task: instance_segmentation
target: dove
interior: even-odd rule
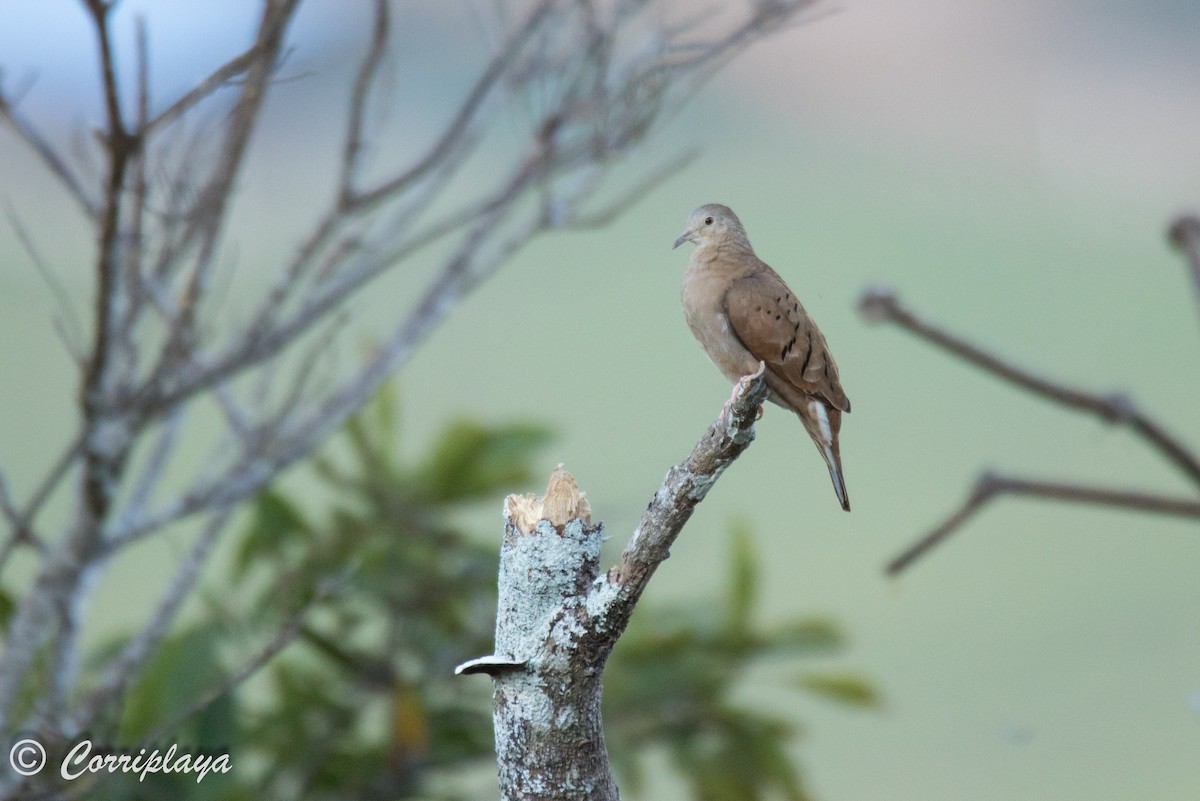
[[[764,366],[770,402],[796,413],[826,463],[839,503],[846,512],[850,509],[840,456],[839,437],[842,413],[850,413],[850,402],[841,385],[838,369],[822,332],[775,270],[757,257],[738,215],[725,205],[709,204],[698,208],[689,216],[685,231],[674,241],[674,249],[688,241],[696,244],[683,275],[681,296],[687,324],[712,362],[728,380],[735,382]]]

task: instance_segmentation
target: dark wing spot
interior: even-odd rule
[[[777,321],[781,319],[781,315],[776,313],[775,318]]]
[[[794,332],[798,332],[800,325],[798,321],[794,323]]]
[[[807,370],[808,365],[812,355],[813,349],[810,342],[810,345],[806,354],[802,365],[800,369],[800,376],[803,377]]]

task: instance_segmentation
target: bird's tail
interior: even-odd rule
[[[840,457],[839,436],[841,417],[840,411],[815,398],[809,398],[807,405],[798,415],[827,465],[836,495],[840,504],[845,511],[851,511]]]

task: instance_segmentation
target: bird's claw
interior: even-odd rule
[[[765,363],[760,360],[758,369],[754,373],[743,376],[734,384],[733,391],[730,397],[723,406],[722,419],[728,418],[732,405],[750,388],[751,384],[762,376],[765,370]],[[756,407],[755,422],[763,418],[765,408],[761,404]]]

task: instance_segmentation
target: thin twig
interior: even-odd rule
[[[215,701],[242,685],[261,669],[275,656],[294,641],[312,608],[336,592],[344,580],[344,576],[335,576],[320,583],[310,598],[288,619],[275,636],[238,669],[227,676],[225,680],[201,695],[181,712],[146,738],[147,742],[160,741],[177,731],[187,720],[200,713]]]
[[[148,156],[145,141],[145,128],[149,115],[150,92],[149,81],[149,49],[145,19],[139,15],[135,22],[135,41],[137,98],[133,136],[143,143],[134,153],[129,167],[127,192],[131,198],[126,231],[122,234],[123,272],[121,279],[125,288],[123,310],[114,326],[113,348],[124,359],[117,380],[126,386],[135,384],[138,365],[138,344],[136,336],[137,325],[146,309],[147,294],[143,285],[145,280],[142,271],[146,240],[147,206],[149,195],[147,176]]]
[[[1169,240],[1187,257],[1198,312],[1200,312],[1200,219],[1192,215],[1186,215],[1179,217],[1169,228]]]
[[[78,177],[50,142],[30,123],[17,112],[11,100],[0,90],[0,120],[6,123],[28,147],[34,151],[52,175],[58,178],[70,197],[79,205],[87,218],[94,220],[98,215],[98,203],[87,192]]]
[[[144,508],[162,477],[166,466],[178,441],[180,432],[188,409],[187,405],[181,405],[172,410],[163,420],[162,428],[130,496],[125,506],[124,516],[136,515]]]
[[[245,51],[217,68],[192,89],[180,97],[164,110],[148,120],[142,129],[145,136],[155,133],[160,129],[173,123],[180,117],[197,106],[212,93],[228,85],[235,79],[244,73],[259,60],[263,44],[262,39],[256,39],[253,45]]]
[[[77,312],[65,287],[53,270],[45,261],[9,199],[5,197],[5,215],[19,242],[58,305],[62,323],[60,330],[64,346],[71,357],[76,363],[82,363],[84,356],[84,336]]]
[[[33,523],[45,502],[52,494],[72,466],[82,453],[82,444],[81,437],[76,436],[64,450],[41,483],[31,496],[22,510],[21,515],[23,536],[36,538],[32,529]]]
[[[1037,376],[1022,368],[1005,361],[981,348],[922,319],[902,306],[896,294],[890,288],[877,288],[866,291],[860,300],[860,311],[869,322],[891,322],[944,350],[1016,386],[1052,402],[1093,415],[1110,424],[1126,426],[1154,448],[1194,483],[1200,486],[1200,460],[1177,438],[1169,433],[1157,422],[1139,410],[1132,398],[1124,395],[1100,396]]]
[[[371,39],[353,85],[341,162],[340,190],[341,198],[339,206],[349,205],[352,201],[360,159],[364,144],[363,131],[369,96],[374,85],[376,76],[384,60],[390,28],[390,17],[387,0],[377,0],[374,4],[374,22]]]
[[[491,62],[468,94],[448,126],[439,137],[433,148],[410,168],[357,195],[356,201],[366,206],[373,206],[416,181],[452,152],[470,126],[474,116],[530,38],[546,19],[557,0],[543,0],[532,9],[524,22]]]
[[[401,257],[410,257],[419,248],[432,243],[436,237],[430,236],[417,242],[407,241],[398,250],[381,253],[325,283],[308,297],[302,307],[268,331],[235,343],[229,350],[214,357],[207,364],[199,365],[172,386],[162,388],[155,382],[147,382],[144,393],[135,401],[138,414],[148,418],[159,414],[179,403],[271,358],[288,347],[327,315],[335,311],[358,289],[396,264]],[[473,230],[439,273],[414,314],[424,316],[433,306],[448,313],[447,302],[462,264],[472,253],[471,246],[478,244],[482,232],[488,232],[503,218],[516,197],[541,174],[537,162],[523,165],[503,187],[479,206],[471,207],[470,214],[453,220],[455,228],[475,221]],[[450,233],[453,227],[434,230],[437,237]]]
[[[19,539],[23,526],[24,521],[15,506],[9,493],[7,482],[1,472],[0,475],[0,511],[9,522],[12,528],[12,535],[14,539]]]
[[[122,696],[143,668],[147,660],[166,636],[205,566],[219,535],[230,517],[231,510],[227,509],[218,512],[211,517],[180,564],[148,621],[126,645],[119,655],[108,664],[102,677],[86,700],[80,704],[73,720],[73,731],[83,731],[93,725],[108,710],[119,708]]]
[[[101,0],[83,0],[93,20],[94,34],[98,45],[107,123],[103,139],[108,158],[108,171],[98,225],[99,232],[95,268],[97,276],[94,304],[93,344],[85,366],[80,398],[84,424],[83,483],[83,505],[88,522],[79,527],[77,536],[93,538],[109,512],[125,458],[131,445],[132,432],[120,429],[121,423],[113,419],[109,398],[114,389],[110,374],[114,353],[115,316],[123,298],[123,283],[119,265],[119,249],[126,175],[131,161],[140,144],[125,128],[108,25],[111,6]]]
[[[32,547],[40,553],[45,554],[45,545],[29,527],[28,523],[29,519],[16,506],[11,495],[4,475],[0,472],[0,512],[9,522],[11,529],[9,535],[0,547],[0,573],[2,573],[9,559],[18,546],[25,545]]]
[[[1015,477],[986,473],[979,477],[964,503],[923,537],[887,564],[886,573],[896,576],[960,528],[987,504],[999,495],[1007,494],[1063,502],[1080,503],[1194,519],[1200,519],[1200,501],[1151,494],[1142,492]]]
[[[256,38],[261,47],[257,51],[258,58],[249,65],[238,99],[228,116],[216,161],[205,183],[199,190],[183,231],[172,248],[163,252],[174,260],[194,247],[196,251],[178,306],[181,313],[163,345],[147,386],[156,386],[174,371],[179,361],[189,359],[197,327],[197,317],[210,280],[218,244],[235,180],[240,171],[253,132],[257,125],[266,95],[266,89],[275,70],[277,56],[283,44],[285,31],[299,0],[273,0],[265,5]]]

